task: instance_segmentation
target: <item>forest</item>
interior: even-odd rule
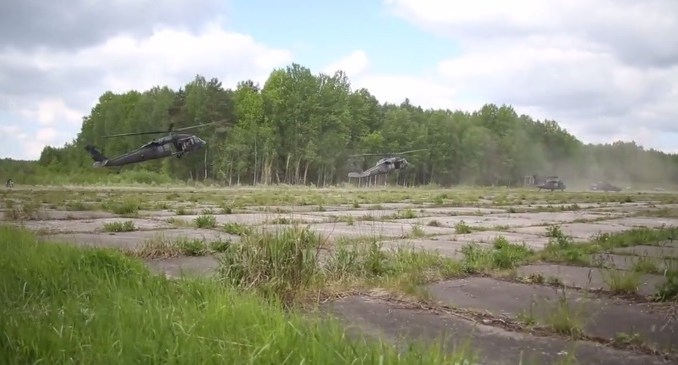
[[[379,157],[361,158],[349,157],[354,154],[395,152],[413,149],[427,150],[405,156],[412,166],[389,175],[390,182],[411,185],[434,184],[448,186],[460,184],[506,186],[522,185],[525,175],[556,175],[568,181],[606,180],[624,185],[671,184],[678,182],[678,156],[644,148],[633,142],[617,142],[601,145],[585,144],[552,120],[536,120],[526,115],[519,115],[511,106],[488,104],[476,111],[424,109],[405,100],[400,105],[378,101],[367,89],[354,90],[344,72],[314,74],[310,69],[298,64],[293,64],[272,71],[262,86],[248,80],[239,82],[234,89],[225,88],[217,78],[208,79],[200,75],[177,90],[161,85],[145,91],[132,90],[121,94],[105,92],[82,122],[81,130],[73,140],[61,147],[45,147],[37,163],[6,160],[0,161],[3,176],[12,174],[16,183],[41,183],[40,176],[63,181],[102,179],[121,173],[143,182],[200,181],[223,185],[244,184],[302,184],[319,186],[336,185],[347,181],[347,173],[372,166]],[[167,158],[124,167],[121,172],[114,169],[93,169],[91,159],[83,147],[87,144],[94,144],[110,157],[129,151],[163,134],[108,138],[104,135],[153,130],[166,130],[171,122],[177,128],[207,122],[216,124],[189,131],[208,141],[205,150],[179,158]]]

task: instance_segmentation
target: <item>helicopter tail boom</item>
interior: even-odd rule
[[[349,172],[348,175],[349,178],[359,178],[366,177],[367,175],[360,172]]]
[[[105,164],[108,160],[108,158],[102,154],[102,152],[94,146],[90,145],[86,145],[85,148],[95,162],[95,165],[101,166]]]

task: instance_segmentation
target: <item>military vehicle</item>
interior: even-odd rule
[[[536,185],[539,191],[544,190],[551,190],[549,191],[559,190],[564,191],[566,188],[566,186],[562,180],[556,176],[549,176],[538,182]]]
[[[609,192],[611,191],[618,192],[622,190],[622,188],[613,185],[607,182],[603,181],[599,181],[590,185],[590,190],[595,191],[600,191]]]

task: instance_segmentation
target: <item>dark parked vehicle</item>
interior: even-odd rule
[[[558,190],[564,191],[566,188],[565,184],[559,179],[555,178],[549,178],[551,179],[546,179],[545,181],[538,184],[537,185],[537,186],[540,192],[542,189],[551,191]]]
[[[602,181],[601,181],[591,184],[590,189],[590,190],[595,191],[602,191],[606,192],[613,191],[617,192],[622,190],[621,188],[613,185],[609,183]]]

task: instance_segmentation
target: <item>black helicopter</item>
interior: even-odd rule
[[[107,136],[104,138],[163,133],[168,133],[168,135],[153,140],[132,151],[110,159],[104,155],[99,149],[92,145],[85,146],[85,148],[90,154],[94,160],[93,167],[109,167],[120,166],[172,156],[179,158],[188,153],[196,151],[206,146],[206,142],[195,135],[178,133],[173,132],[187,130],[213,124],[215,123],[208,123],[191,126],[174,130],[173,127],[174,123],[170,123],[168,130],[119,134]]]
[[[382,158],[372,167],[364,171],[358,172],[348,172],[348,178],[362,178],[369,177],[381,174],[387,174],[392,171],[404,168],[410,165],[406,158],[396,156],[425,150],[427,149],[419,149],[417,150],[412,150],[394,153],[367,154],[353,155],[349,157],[372,156],[380,156],[389,155],[391,156]]]

